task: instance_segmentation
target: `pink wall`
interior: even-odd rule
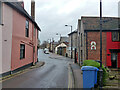
[[[110,56],[107,55],[107,66],[111,66],[111,54],[109,50],[110,49],[120,49],[120,42],[112,42],[112,33],[111,32],[107,32],[107,54],[110,54]],[[118,66],[120,69],[120,53],[118,53]]]
[[[35,46],[35,53],[34,53],[34,63],[37,61],[37,44],[38,44],[37,36],[38,32],[36,28],[36,35],[35,36],[33,35],[33,42],[34,42],[34,46]],[[33,31],[33,32],[35,32]],[[33,29],[34,30],[34,29]]]
[[[25,30],[26,18],[14,10],[13,13],[13,18],[14,16],[13,21],[13,28],[12,43],[12,58],[11,63],[12,61],[11,66],[11,70],[14,70],[25,65],[29,64],[33,62],[33,46],[30,44],[28,43],[32,42],[33,32],[33,26],[34,26],[30,20],[29,21],[29,37],[25,37]],[[25,59],[21,59],[20,61],[20,44],[25,44]],[[34,41],[35,45],[36,44],[36,40],[35,42],[36,38]],[[35,54],[35,61],[37,57]],[[35,53],[37,52],[35,48]]]

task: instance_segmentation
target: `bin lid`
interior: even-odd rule
[[[97,67],[89,66],[82,66],[81,70],[83,71],[96,70],[98,71],[99,69]]]

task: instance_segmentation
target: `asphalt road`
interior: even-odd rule
[[[72,62],[70,58],[63,57],[55,54],[44,54],[42,50],[39,50],[39,56],[38,54],[39,60],[40,61],[44,61],[45,63],[45,65],[41,67],[37,68],[34,69],[30,71],[17,76],[7,80],[2,83],[4,89],[5,88],[68,88],[68,82],[69,84],[68,75],[69,75],[68,68],[69,63],[71,63]]]

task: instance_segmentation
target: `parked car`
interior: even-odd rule
[[[45,54],[49,54],[49,49],[45,48],[44,51]]]

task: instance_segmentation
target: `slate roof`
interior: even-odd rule
[[[100,18],[98,17],[86,17],[82,16],[81,19],[82,23],[83,21],[83,26],[84,30],[100,30]],[[120,22],[120,18],[116,17],[104,17],[102,18],[103,22],[103,28],[102,26],[103,30],[120,30],[118,29],[118,25]]]
[[[69,42],[69,38],[67,37],[62,37],[64,36],[60,37],[60,42]]]
[[[74,31],[68,34],[69,35],[76,33],[77,33],[77,30]]]
[[[32,21],[33,24],[34,22],[34,26],[35,25],[37,29],[41,31],[40,27],[39,27],[35,21],[34,19],[33,21],[33,19],[27,12],[21,5],[20,2],[5,2],[5,4],[6,4],[20,13],[24,16]]]

